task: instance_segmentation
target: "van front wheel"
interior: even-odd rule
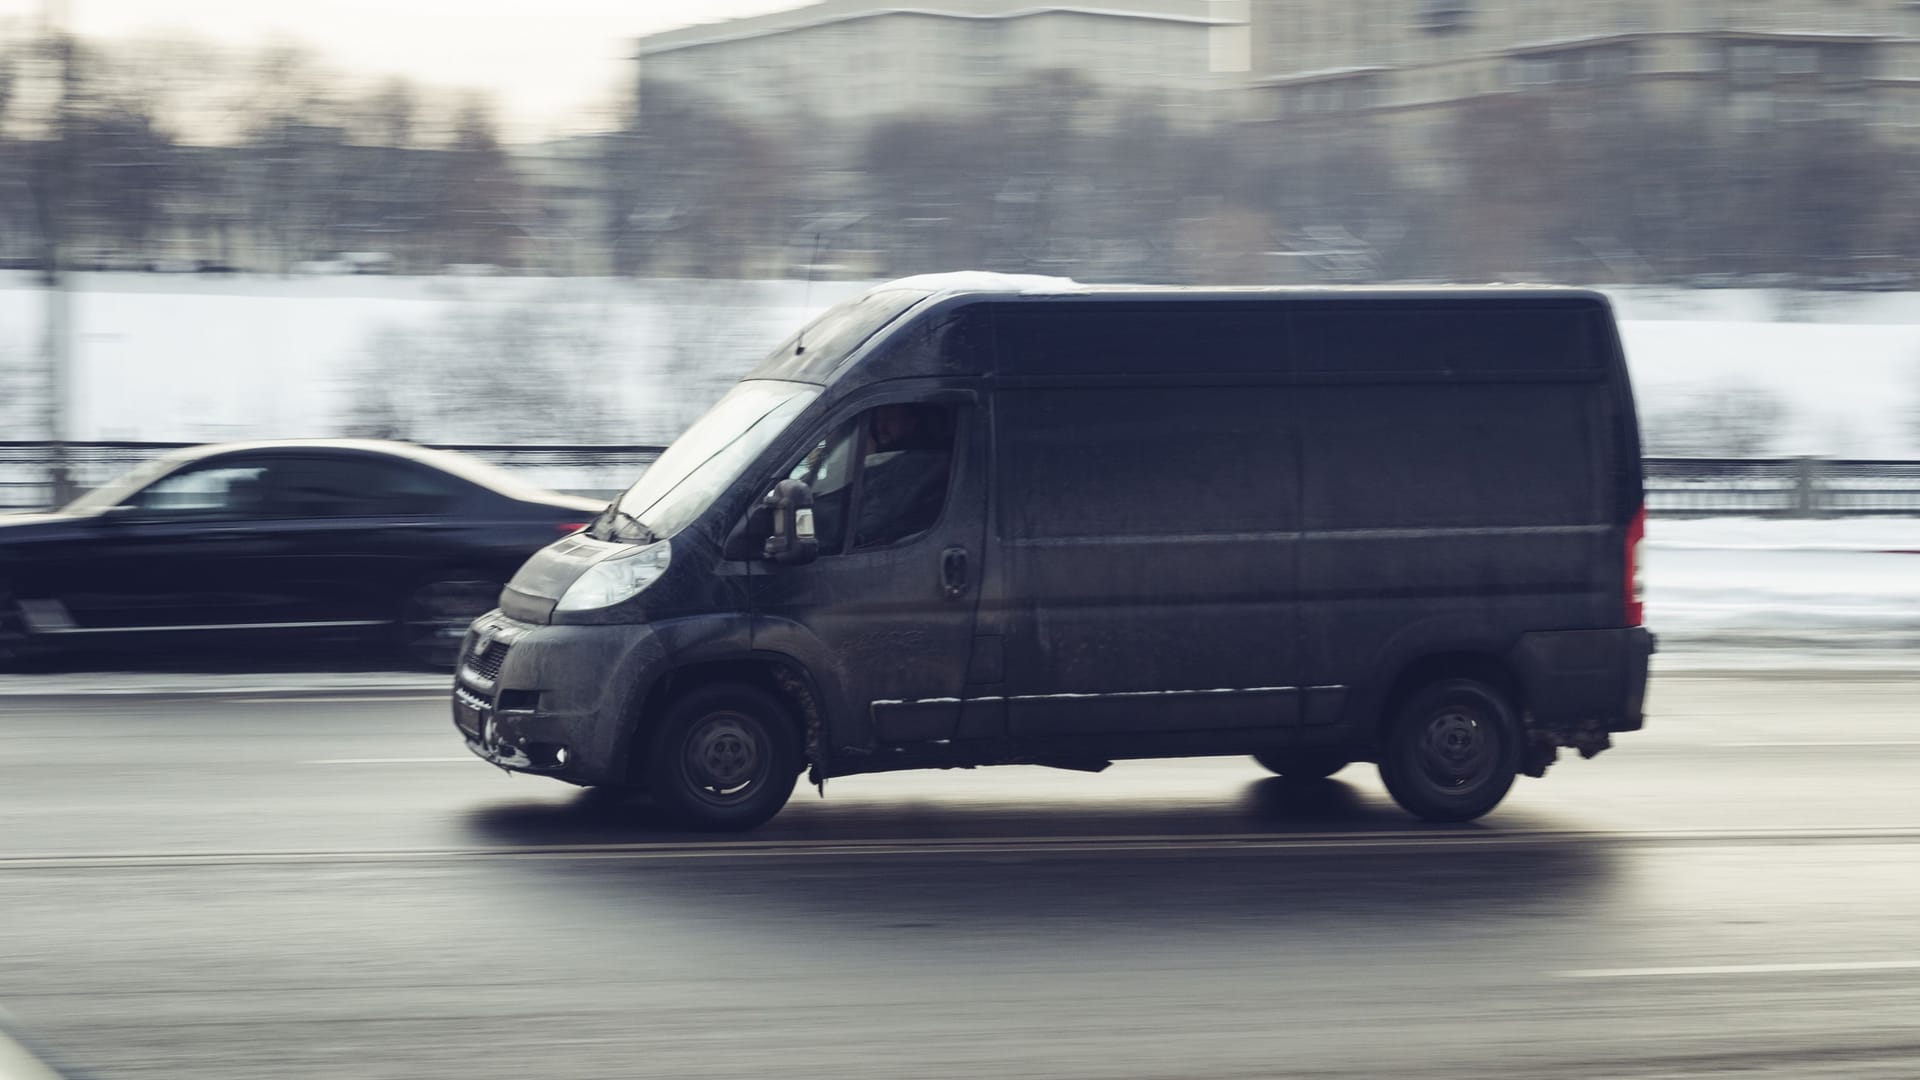
[[[646,784],[657,805],[674,823],[686,828],[717,831],[745,831],[771,819],[789,800],[800,770],[800,747],[791,713],[773,696],[751,685],[722,684],[698,688],[673,702],[662,717],[645,767]]]
[[[1513,709],[1502,692],[1478,680],[1456,678],[1430,684],[1413,695],[1399,710],[1389,728],[1379,765],[1381,776],[1392,797],[1402,808],[1424,820],[1440,822],[1470,821],[1489,812],[1506,796],[1520,768],[1523,742]]]

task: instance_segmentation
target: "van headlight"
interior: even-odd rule
[[[669,566],[671,546],[666,540],[595,562],[565,589],[556,606],[556,611],[586,611],[607,608],[625,601],[642,592],[663,574]]]

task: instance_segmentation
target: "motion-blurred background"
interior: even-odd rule
[[[0,0],[0,511],[49,506],[135,467],[204,469],[181,480],[151,470],[96,495],[94,517],[7,515],[0,528],[41,548],[102,537],[163,589],[134,608],[144,625],[191,631],[188,658],[60,658],[0,678],[0,1074],[33,1075],[5,1028],[24,1027],[42,1054],[99,1078],[1139,1077],[1911,1079],[1920,1050],[1915,697],[1920,595],[1920,2],[1865,0]],[[301,647],[236,662],[192,618],[257,639],[259,619],[208,615],[187,556],[221,583],[228,551],[104,502],[219,524],[275,464],[181,445],[251,438],[373,436],[464,448],[548,489],[605,497],[805,317],[882,279],[954,268],[1036,272],[1100,282],[1275,284],[1549,280],[1602,287],[1619,307],[1649,453],[1648,623],[1661,637],[1646,727],[1595,763],[1565,760],[1475,826],[1414,830],[1365,767],[1297,785],[1234,758],[1122,763],[1101,776],[1026,768],[842,778],[742,842],[691,837],[559,784],[510,783],[468,755],[448,721],[447,675],[399,669],[457,638],[511,565],[373,598],[395,609],[284,622],[410,632],[367,660]],[[302,480],[363,558],[437,504],[451,540],[478,541],[508,513],[526,551],[577,528],[594,503],[525,493],[442,456],[303,443]],[[91,633],[48,602],[46,574],[0,559],[0,667],[27,632]],[[92,557],[65,557],[65,572],[97,585]]]
[[[514,5],[5,0],[0,22],[0,429],[8,440],[205,440],[276,435],[378,434],[436,443],[661,444],[802,317],[877,279],[953,267],[1046,272],[1092,281],[1278,283],[1546,280],[1603,285],[1620,300],[1653,455],[1905,458],[1920,454],[1920,306],[1913,295],[1920,208],[1909,195],[1920,163],[1920,9],[1902,0],[1585,0],[1000,0],[620,3],[568,0],[536,15]],[[47,493],[13,486],[0,501],[30,505]],[[513,401],[510,424],[488,406]]]

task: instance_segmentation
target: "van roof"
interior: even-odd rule
[[[1606,303],[1604,295],[1592,289],[1546,284],[1477,284],[1302,286],[1186,286],[1080,283],[1068,278],[971,271],[913,276],[878,285],[871,291],[902,290],[919,292],[930,298],[964,296],[981,299],[1011,300],[1066,297],[1117,300],[1245,301],[1250,300],[1332,301],[1368,299],[1433,300],[1487,300],[1491,299],[1572,300]]]

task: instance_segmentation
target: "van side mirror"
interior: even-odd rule
[[[813,497],[807,485],[799,480],[787,479],[779,482],[760,505],[771,512],[770,531],[762,552],[767,560],[784,565],[800,565],[812,562],[818,555],[818,543],[815,533],[813,515]]]

